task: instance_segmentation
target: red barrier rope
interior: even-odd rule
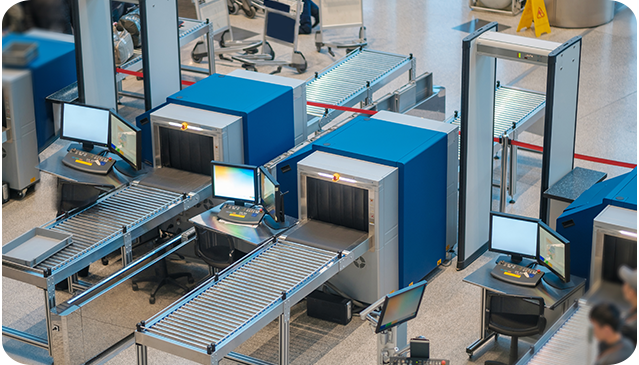
[[[629,163],[579,154],[575,154],[574,157],[578,159],[598,163],[628,168],[632,169],[638,166],[635,164]],[[377,111],[367,110],[357,108],[345,107],[322,103],[307,101],[307,105],[319,107],[327,109],[331,109],[357,113],[369,115],[373,115],[377,113]],[[522,147],[541,152],[543,152],[543,148],[540,146],[513,140],[509,140],[510,143],[515,146]],[[116,72],[143,78],[143,73],[139,72],[116,68]],[[189,86],[196,82],[183,80],[181,84]],[[493,141],[499,143],[500,139],[495,137]]]
[[[346,107],[333,105],[309,101],[307,101],[307,105],[319,107],[327,109],[333,109],[338,110],[358,113],[362,114],[373,115],[377,113],[377,111],[367,110],[355,108]]]

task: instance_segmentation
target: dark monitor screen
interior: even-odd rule
[[[115,113],[111,113],[110,138],[110,149],[119,156],[136,170],[141,169],[141,130],[124,119]]]
[[[546,267],[564,282],[570,282],[570,259],[569,242],[541,221],[538,226],[539,234],[538,233],[539,245],[539,249],[537,259],[539,263]]]
[[[265,168],[261,167],[260,182],[260,186],[261,190],[260,192],[261,202],[264,209],[270,215],[277,220],[277,213],[278,203],[277,203],[279,192],[279,184]]]
[[[539,219],[532,218],[501,213],[491,212],[490,233],[490,251],[502,253],[510,255],[535,259],[537,252],[537,239]]]
[[[61,138],[64,139],[106,147],[108,147],[109,137],[109,129],[110,111],[107,109],[84,105],[70,104],[66,103],[62,105],[61,130]]]
[[[391,294],[387,295],[380,314],[376,330],[376,333],[386,330],[408,321],[416,317],[420,306],[426,284],[426,280],[420,282]]]
[[[233,200],[237,202],[245,202],[258,204],[258,184],[257,167],[238,164],[220,163],[222,162],[212,161],[212,183],[213,197],[216,198]]]

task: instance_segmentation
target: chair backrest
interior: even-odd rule
[[[320,16],[320,24],[322,30],[334,28],[356,27],[363,26],[363,0],[319,0]]]
[[[509,335],[515,335],[516,332],[529,333],[542,333],[545,329],[546,321],[544,317],[545,302],[542,297],[507,295],[489,292],[487,300],[488,304],[487,311],[487,323],[492,327],[506,329],[505,331],[497,331]]]
[[[204,20],[208,19],[211,22],[213,30],[213,34],[216,35],[230,29],[230,22],[227,3],[227,0],[194,0],[197,15],[199,20]]]

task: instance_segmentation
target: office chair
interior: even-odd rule
[[[210,274],[218,272],[226,268],[247,254],[234,248],[231,238],[229,236],[216,234],[201,228],[197,228],[196,230],[198,237],[195,247],[195,254],[203,260],[209,267]],[[222,243],[218,241],[226,241],[226,244]]]
[[[135,279],[132,280],[132,290],[135,291],[139,290],[138,283],[145,282],[151,282],[155,284],[151,292],[149,299],[149,304],[154,304],[156,300],[156,295],[161,288],[170,284],[182,289],[185,293],[189,291],[189,288],[176,280],[186,276],[188,284],[193,284],[195,281],[193,275],[188,272],[169,273],[166,258],[157,263],[154,268],[155,275],[151,277]],[[166,235],[161,237],[158,241],[163,240],[170,239],[171,236]],[[173,253],[182,259],[185,257],[177,253]]]
[[[511,336],[511,341],[509,357],[509,365],[516,363],[518,356],[518,338],[524,336],[530,336],[543,333],[546,325],[546,320],[543,315],[544,311],[544,299],[540,297],[531,297],[503,295],[489,292],[487,300],[488,304],[486,315],[486,320],[488,324],[488,328],[498,334]],[[495,361],[486,361],[484,365],[504,365],[503,363]]]

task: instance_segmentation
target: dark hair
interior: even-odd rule
[[[589,315],[590,319],[595,322],[602,326],[607,325],[611,327],[615,332],[619,332],[622,322],[619,311],[616,306],[610,303],[602,303],[592,308]]]

